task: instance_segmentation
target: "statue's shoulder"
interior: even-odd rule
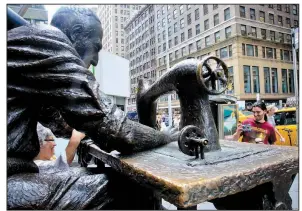
[[[67,44],[72,45],[70,41],[66,35],[60,30],[57,28],[50,25],[43,24],[39,25],[28,24],[28,25],[23,26],[12,29],[8,31],[8,41],[16,39],[23,37],[37,37],[47,39],[52,39],[63,42]]]

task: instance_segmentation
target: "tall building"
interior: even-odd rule
[[[45,8],[44,5],[24,5],[16,4],[12,4],[7,6],[10,8],[15,12],[19,14],[19,13],[22,7],[23,10],[25,6],[26,8],[22,13],[25,11],[25,13],[24,14],[20,14],[24,19],[33,24],[48,24],[48,12]]]
[[[279,103],[281,99],[285,103],[286,98],[294,96],[294,84],[291,39],[291,27],[298,27],[298,5],[291,4],[265,5],[214,5],[154,5],[153,15],[155,16],[155,32],[156,36],[155,43],[156,47],[157,71],[157,76],[161,76],[166,70],[167,55],[169,58],[170,67],[188,57],[193,57],[201,59],[208,55],[213,55],[222,59],[227,65],[229,70],[231,81],[226,92],[235,96],[246,103],[255,101],[258,93],[261,99],[268,103]],[[131,81],[137,81],[137,71],[133,71],[137,66],[131,66],[137,57],[137,52],[132,50],[137,48],[136,35],[129,33],[126,38],[135,39],[135,43],[131,46],[130,42],[128,54],[132,53],[130,57],[130,65]],[[158,103],[158,108],[167,108],[167,97],[164,96]],[[179,102],[176,95],[173,96],[172,107],[179,107]],[[135,96],[132,96],[128,103],[131,107],[135,102]],[[144,23],[138,20],[137,29]],[[137,15],[132,21],[133,24],[136,20]],[[168,44],[166,41],[165,36],[168,36]],[[138,85],[134,84],[132,86],[136,87]]]
[[[155,20],[154,11],[155,5],[146,5],[141,9],[139,13],[134,16],[128,23],[125,27],[126,34],[128,35],[126,38],[126,50],[127,54],[126,57],[130,62],[130,82],[131,94],[128,100],[128,110],[131,111],[136,110],[136,95],[138,79],[144,77],[149,78],[153,83],[156,79],[156,41],[155,24]]]
[[[137,13],[142,7],[142,5],[135,5],[123,4],[121,5],[99,5],[97,9],[97,14],[101,21],[103,29],[103,50],[107,51],[125,58],[125,36],[124,27],[129,19]]]

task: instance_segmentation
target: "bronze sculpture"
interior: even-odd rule
[[[32,160],[38,154],[39,146],[36,130],[37,120],[52,129],[59,125],[68,132],[69,125],[86,134],[99,146],[106,151],[117,150],[123,153],[130,153],[147,149],[171,142],[172,140],[169,136],[144,125],[131,121],[125,117],[124,113],[115,106],[110,104],[105,95],[99,90],[98,85],[93,75],[86,68],[92,64],[96,65],[98,61],[98,53],[102,47],[102,30],[100,21],[92,11],[85,8],[69,7],[58,10],[51,23],[60,29],[49,26],[26,25],[8,31],[7,49],[8,59],[7,81],[8,133],[7,145],[8,167],[8,209],[23,209],[27,208],[42,209],[76,209],[103,208],[110,203],[112,197],[108,192],[108,181],[106,175],[91,175],[90,173],[64,172],[49,176],[46,171],[38,174],[39,170]],[[48,115],[46,119],[41,117],[41,109]],[[54,134],[58,137],[58,130],[53,130]],[[61,187],[61,182],[67,185]],[[81,188],[82,193],[78,193]]]

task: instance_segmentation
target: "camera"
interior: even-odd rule
[[[244,132],[248,132],[252,131],[251,125],[249,124],[244,124],[246,125],[242,125],[242,131]]]

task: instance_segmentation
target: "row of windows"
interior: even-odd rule
[[[130,71],[131,73],[131,75],[133,75],[141,72],[151,67],[156,67],[156,61],[157,60],[153,59],[152,60],[147,62],[143,65],[138,66]]]
[[[276,32],[271,30],[261,29],[260,30],[261,34],[261,38],[264,39],[268,39],[267,35],[267,31],[269,31],[270,38],[268,38],[272,41],[280,42],[283,43],[286,41],[287,43],[291,43],[291,35],[289,34],[285,34],[281,32]],[[255,38],[258,38],[257,28],[255,27],[250,27],[250,32],[247,33],[247,26],[241,24],[240,28],[241,30],[241,35],[244,36],[251,36]],[[275,36],[278,35],[278,37]]]
[[[153,10],[153,5],[149,6],[148,10],[146,10],[142,13],[140,17],[137,17],[135,21],[133,21],[130,25],[129,23],[128,29],[129,31],[133,30],[136,26],[140,25],[140,22],[143,22],[143,19],[147,17],[148,14],[152,14]],[[149,17],[149,23],[151,22],[152,24],[152,20],[153,18],[153,22],[154,20],[154,16],[150,16],[153,17],[151,20],[150,19]]]
[[[185,24],[184,18],[182,18],[179,23],[179,27],[178,26],[178,22],[175,22],[173,25],[174,33],[176,33],[180,27],[180,29],[184,28],[184,24]],[[161,27],[164,29],[166,23],[166,19],[164,18],[163,17],[162,21],[158,21],[157,24],[157,29],[158,31],[162,28]],[[226,21],[230,19],[230,8],[228,8],[224,10],[224,21]],[[208,30],[210,27],[209,23],[209,19],[205,19],[207,20],[204,20],[204,31]],[[217,13],[215,16],[214,14],[214,26],[216,26],[219,22],[219,17]],[[187,25],[189,25],[192,23],[191,14],[191,13],[187,15]],[[199,9],[196,9],[195,12],[195,20],[198,20],[199,18]],[[172,33],[172,28],[171,25],[168,29],[169,37]],[[171,21],[171,18],[169,13],[168,18],[168,23],[172,22]],[[200,26],[198,23],[196,26],[198,25],[200,28]],[[199,32],[200,34],[200,30],[199,28]]]
[[[245,65],[243,66],[244,78],[244,92],[247,93],[260,93],[261,91],[259,75],[259,67],[257,66],[249,66]],[[265,93],[278,93],[278,73],[277,68],[273,68],[265,67],[263,69],[264,85],[264,89]],[[293,93],[294,91],[294,79],[293,70],[282,69],[281,71],[282,77],[282,93]]]
[[[277,4],[276,6],[275,4],[276,9],[280,11],[285,11],[286,13],[290,13],[290,5],[288,4],[280,5],[282,4]],[[297,5],[294,4],[293,7],[293,11],[291,12],[295,15],[297,15],[298,14],[297,9]],[[274,6],[273,4],[268,4],[268,6],[267,4],[268,8],[270,8],[274,9]],[[264,4],[260,4],[261,6],[265,6]],[[282,5],[284,8],[285,9],[282,9]]]
[[[242,55],[250,56],[254,57],[258,57],[258,47],[257,45],[245,44],[243,42],[242,47]],[[277,52],[276,48],[266,47],[262,46],[262,58],[273,59],[277,59]],[[280,49],[280,56],[278,59],[285,61],[292,61],[293,59],[292,51],[288,50]]]
[[[275,22],[275,15],[272,13],[268,13],[268,18],[269,16],[268,23],[272,24],[279,23],[277,24],[281,26],[287,26],[285,27],[291,28],[291,20],[290,18],[286,18],[286,22],[285,25],[284,24],[284,17],[280,15],[277,15],[278,21],[279,22]],[[259,21],[264,22],[266,22],[266,13],[263,11],[259,11]],[[253,20],[256,20],[256,13],[255,9],[251,8],[250,9],[250,13],[249,18]],[[247,18],[246,14],[246,10],[244,6],[240,6],[240,17]],[[296,20],[294,20],[294,26],[297,27],[298,27],[298,21]]]

